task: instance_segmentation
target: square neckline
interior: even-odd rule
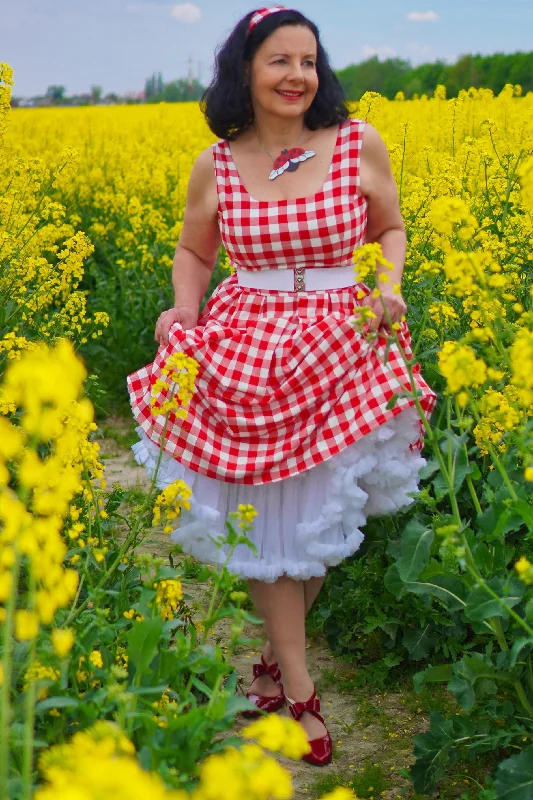
[[[270,200],[259,200],[255,198],[249,193],[244,184],[233,159],[228,139],[224,141],[231,164],[239,181],[241,191],[248,197],[250,201],[259,204],[287,204],[299,202],[307,202],[313,200],[325,191],[325,187],[330,181],[334,166],[338,148],[339,148],[343,129],[348,120],[344,120],[339,124],[333,153],[327,175],[320,189],[314,194],[290,199]]]

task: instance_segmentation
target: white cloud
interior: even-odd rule
[[[423,12],[417,11],[413,11],[406,14],[406,18],[410,21],[417,22],[433,22],[438,21],[439,17],[437,13],[433,11],[427,11]]]
[[[202,15],[199,7],[191,3],[186,3],[174,5],[171,9],[170,14],[171,17],[181,22],[194,23],[200,20]]]
[[[376,56],[381,60],[396,57],[397,53],[394,49],[389,46],[385,45],[376,47],[369,45],[365,45],[361,48],[363,54],[366,58],[370,58]]]
[[[152,15],[158,15],[162,14],[167,15],[180,22],[189,23],[194,23],[200,20],[202,16],[201,10],[197,5],[188,2],[179,4],[165,3],[157,3],[152,0],[134,0],[126,5],[126,10],[130,12],[139,13],[148,13]]]

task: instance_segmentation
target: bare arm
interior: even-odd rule
[[[381,246],[384,257],[395,266],[392,271],[383,265],[377,267],[377,284],[381,291],[381,297],[377,298],[369,296],[363,301],[363,305],[369,305],[376,316],[369,323],[370,330],[376,330],[382,322],[387,325],[384,309],[386,307],[392,323],[398,323],[408,308],[400,292],[394,292],[394,286],[401,285],[406,253],[406,235],[400,208],[395,180],[391,170],[388,152],[385,144],[376,129],[367,123],[364,129],[360,168],[361,190],[366,197],[368,204],[368,214],[366,242],[378,242]],[[387,275],[388,282],[380,281],[380,275]]]
[[[197,324],[200,303],[208,287],[211,275],[215,266],[221,241],[217,214],[218,202],[212,152],[212,148],[208,147],[201,153],[193,166],[189,180],[183,226],[173,261],[172,278],[175,299],[173,308],[163,312],[157,323],[155,337],[159,344],[168,344],[168,332],[172,324],[179,321],[185,329],[192,328]]]

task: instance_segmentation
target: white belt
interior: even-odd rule
[[[282,290],[287,291],[312,291],[343,288],[354,285],[358,282],[354,270],[354,264],[341,267],[313,268],[300,267],[283,269],[275,268],[262,270],[236,269],[237,276],[239,285],[246,288]]]

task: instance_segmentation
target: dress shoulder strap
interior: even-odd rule
[[[232,176],[232,170],[229,150],[226,139],[221,139],[211,145],[212,148],[217,190],[219,201],[219,209],[221,203],[225,202],[227,193],[231,192]]]
[[[343,124],[341,133],[339,169],[341,185],[345,191],[352,192],[357,192],[360,186],[360,162],[362,142],[364,130],[367,123],[363,120],[348,118]]]

